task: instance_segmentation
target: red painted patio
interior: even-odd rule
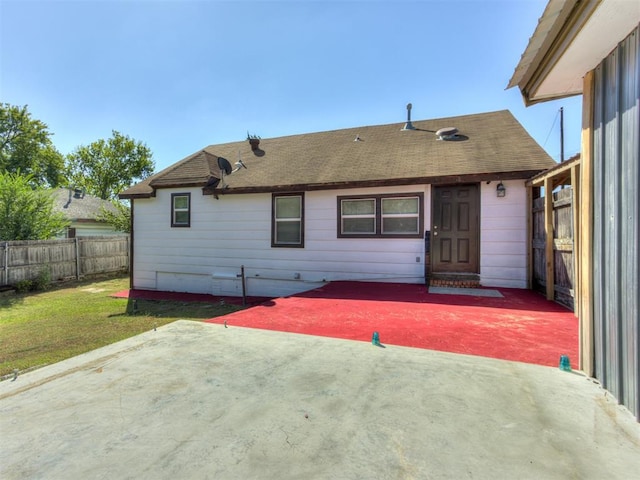
[[[501,298],[467,295],[429,293],[425,285],[363,282],[332,282],[318,289],[288,297],[274,299],[248,298],[247,303],[251,308],[206,321],[221,324],[226,322],[228,327],[246,327],[371,342],[373,332],[378,332],[381,344],[413,347],[503,359],[557,367],[561,355],[568,355],[575,369],[578,357],[578,320],[571,311],[533,291],[516,289],[494,289],[503,294]],[[222,297],[181,293],[138,290],[126,290],[115,295],[120,297],[188,301],[219,302]],[[227,303],[242,304],[242,298],[225,298]]]
[[[557,367],[561,355],[569,355],[575,368],[578,356],[578,321],[572,312],[532,291],[516,289],[496,289],[502,294],[502,298],[465,295],[429,293],[424,285],[359,282],[332,282],[321,288],[289,297],[274,299],[252,308],[209,320],[212,324],[226,322],[229,327],[245,327],[323,336],[371,342],[373,333],[378,331],[381,344],[413,347],[503,359]]]

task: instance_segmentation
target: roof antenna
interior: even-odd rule
[[[411,120],[411,114],[412,104],[408,103],[406,109],[407,107],[407,121],[403,128],[400,131],[415,130],[415,127],[412,125]]]
[[[247,167],[241,159],[240,150],[238,150],[238,160],[235,164],[235,167],[231,173],[232,173],[236,172],[242,168],[247,169]]]

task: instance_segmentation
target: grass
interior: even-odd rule
[[[113,298],[109,295],[129,288],[128,276],[87,282],[77,282],[55,286],[47,291],[41,292],[0,296],[0,377],[14,372],[54,363],[144,332],[179,319],[203,320],[227,314],[244,308],[238,306],[216,303],[138,300],[135,310],[128,299]]]

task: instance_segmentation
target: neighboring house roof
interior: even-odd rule
[[[109,211],[117,214],[117,210],[110,202],[91,195],[86,194],[81,190],[66,188],[59,188],[53,191],[54,205],[55,210],[63,213],[68,220],[81,222],[84,221],[97,221],[96,219],[100,214],[103,207]]]
[[[631,32],[640,23],[640,2],[631,0],[550,0],[509,83],[507,88],[518,86],[527,105],[548,100],[566,97],[582,93],[584,73],[594,69],[616,46],[622,37]]]
[[[402,131],[404,123],[361,127],[260,140],[259,148],[254,151],[248,141],[212,145],[184,159],[121,193],[120,198],[151,197],[157,188],[182,187],[204,187],[204,193],[243,193],[323,189],[406,184],[455,182],[475,176],[477,181],[483,178],[528,178],[540,171],[551,167],[556,164],[525,130],[508,110],[494,112],[412,122],[414,130]],[[229,175],[223,175],[218,161],[219,156],[234,164],[240,157],[247,167]],[[435,132],[446,127],[456,127],[458,135],[450,140],[440,140]]]

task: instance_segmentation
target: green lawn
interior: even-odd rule
[[[179,319],[201,320],[227,314],[244,308],[237,306],[217,303],[213,304],[193,302],[155,301],[138,300],[135,311],[130,300],[110,297],[113,293],[127,289],[129,285],[128,276],[88,282],[77,282],[58,285],[47,291],[0,296],[0,377],[13,372],[53,363],[138,334]]]

